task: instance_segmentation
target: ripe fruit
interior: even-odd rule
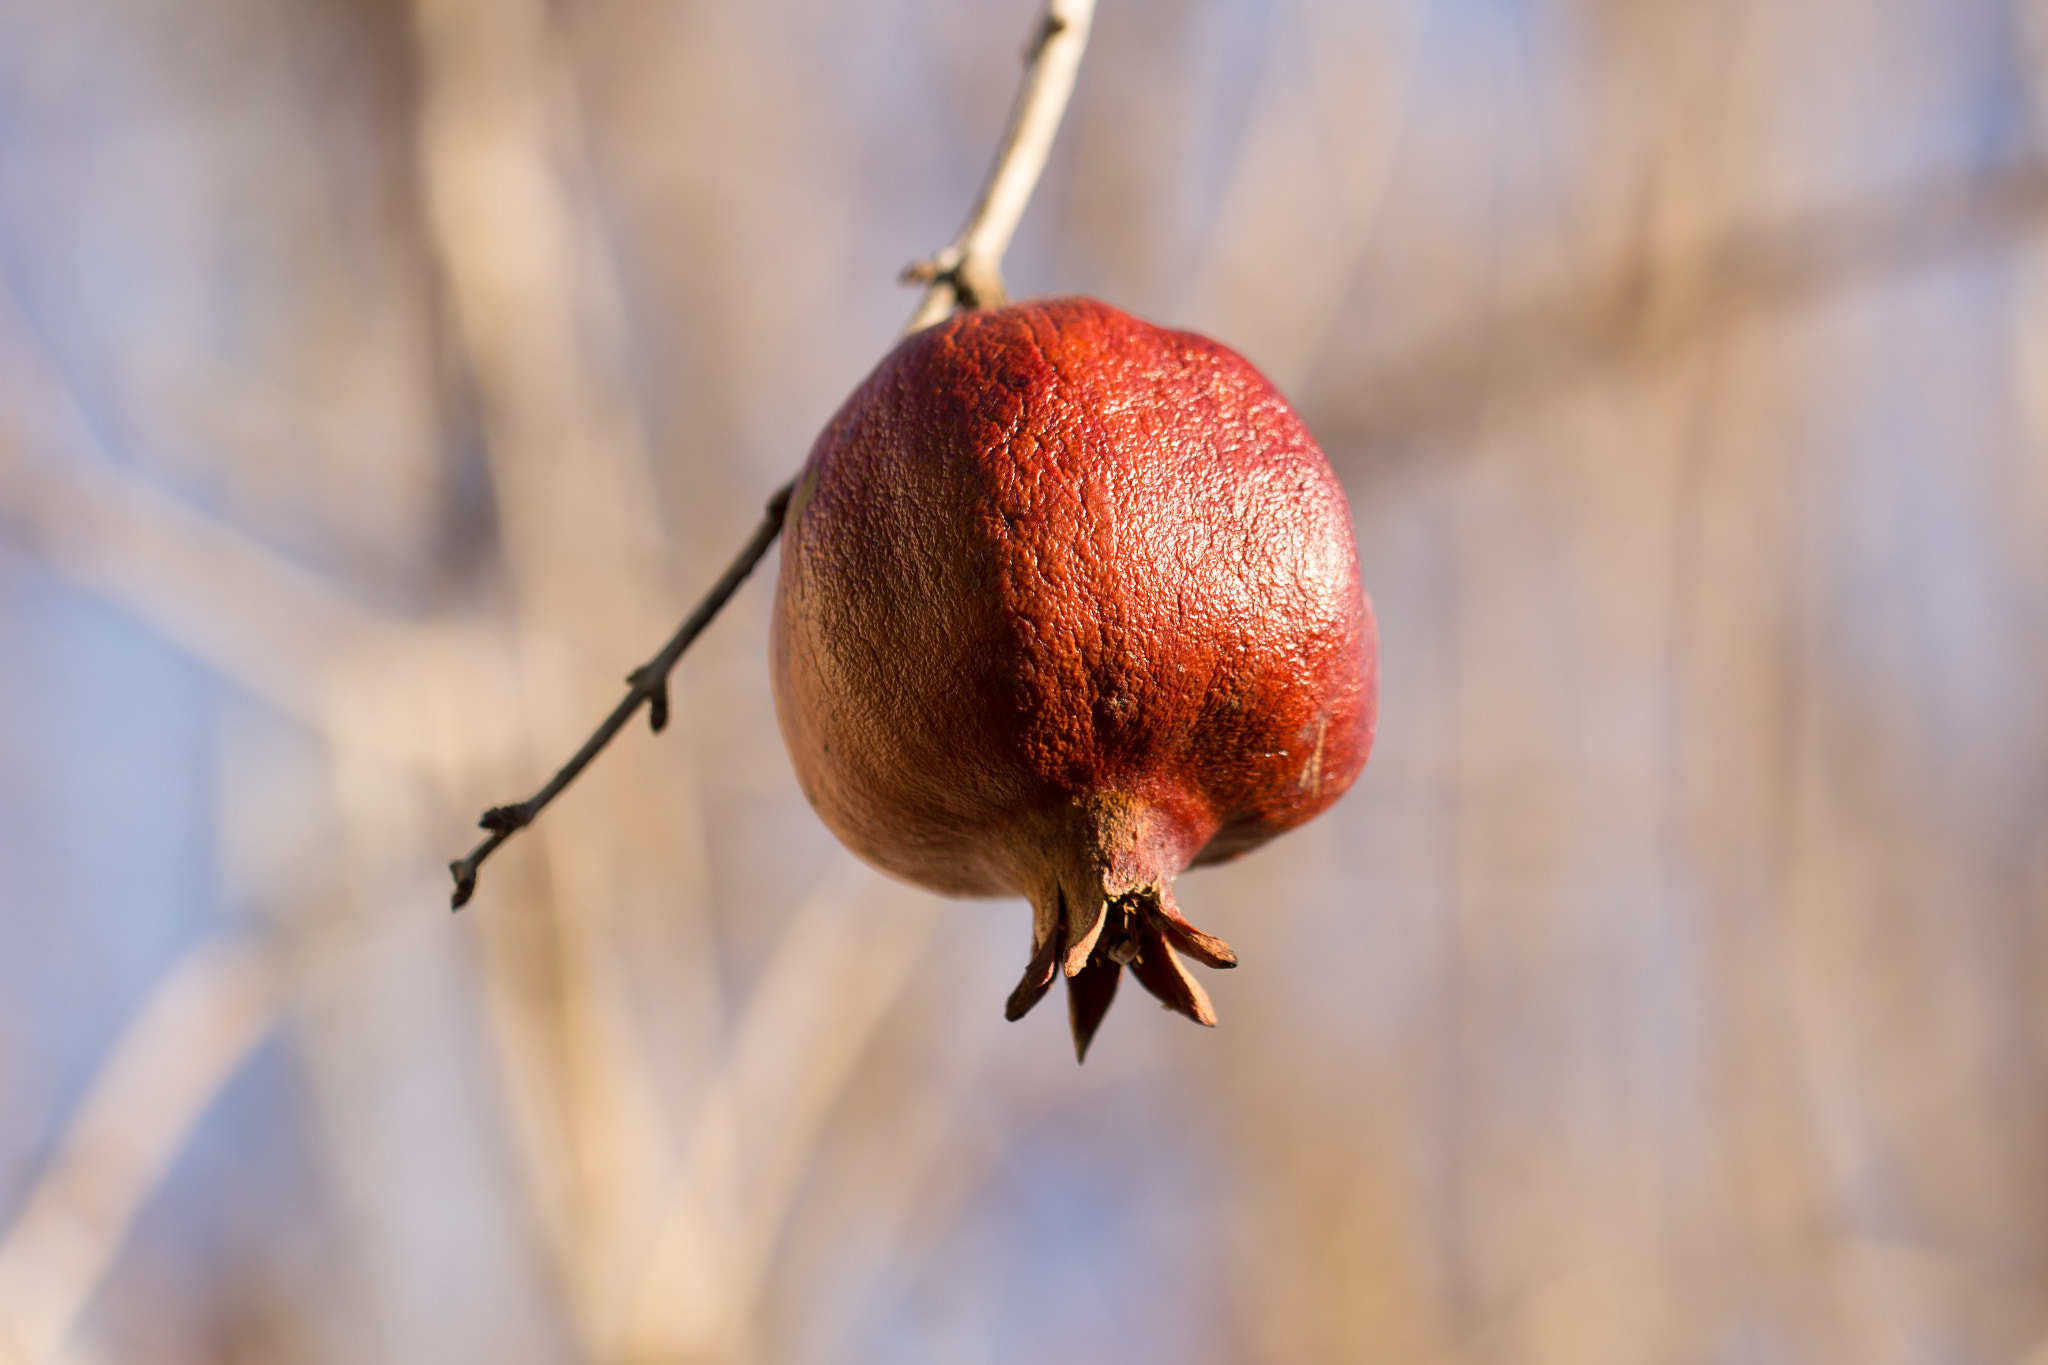
[[[1209,999],[1172,950],[1217,968],[1236,964],[1229,947],[1180,918],[1170,888],[1184,867],[1229,859],[1320,813],[1347,789],[1365,762],[1377,718],[1376,628],[1358,573],[1346,501],[1320,450],[1286,402],[1243,358],[1202,337],[1158,328],[1091,299],[1062,299],[963,313],[905,339],[847,401],[816,442],[787,509],[772,636],[776,712],[804,792],[830,828],[856,853],[887,873],[947,895],[1024,895],[1033,905],[1033,955],[1006,1013],[1021,1018],[1064,969],[1077,1052],[1084,1054],[1126,967],[1169,1007],[1213,1025]]]

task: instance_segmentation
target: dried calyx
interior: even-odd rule
[[[1012,1021],[1022,1018],[1042,999],[1062,970],[1069,980],[1069,1012],[1078,1055],[1083,1056],[1114,999],[1123,968],[1128,967],[1142,985],[1168,1007],[1207,1027],[1217,1020],[1206,991],[1178,959],[1175,949],[1212,968],[1234,968],[1238,959],[1227,943],[1190,925],[1176,910],[1168,886],[1151,886],[1094,906],[1091,916],[1069,912],[1063,893],[1057,897],[1052,911],[1034,931],[1037,950],[1007,1002],[1005,1014]]]

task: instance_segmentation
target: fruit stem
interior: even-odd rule
[[[1026,68],[1007,129],[988,178],[964,226],[949,247],[903,272],[906,282],[926,282],[930,286],[905,330],[906,336],[942,321],[958,307],[1000,307],[1007,301],[1000,264],[1043,169],[1066,108],[1092,24],[1094,0],[1047,0],[1025,56]]]

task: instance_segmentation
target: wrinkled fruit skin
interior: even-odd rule
[[[895,877],[953,896],[1024,895],[1034,907],[1033,958],[1008,1007],[1016,1019],[1065,971],[1077,1048],[1084,1052],[1126,966],[1171,1008],[1213,1024],[1208,999],[1173,949],[1216,967],[1235,964],[1227,946],[1182,921],[1170,892],[1179,871],[1239,855],[1326,809],[1353,783],[1372,745],[1377,711],[1377,631],[1358,571],[1347,502],[1323,455],[1293,410],[1244,359],[1206,338],[1158,328],[1094,300],[1060,299],[964,313],[904,340],[849,399],[817,441],[788,505],[775,607],[772,668],[778,717],[803,790],[828,826],[859,856]]]

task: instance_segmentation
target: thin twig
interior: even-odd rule
[[[956,308],[1000,307],[1006,300],[999,266],[1040,176],[1071,93],[1092,20],[1095,0],[1046,0],[1025,56],[1025,71],[1007,129],[988,178],[962,231],[948,248],[904,271],[904,280],[930,283],[921,304],[905,329],[905,336],[941,321]],[[668,677],[681,655],[763,557],[780,532],[793,484],[785,484],[769,502],[766,516],[733,564],[653,660],[630,674],[628,694],[548,784],[522,803],[488,809],[478,822],[490,835],[450,868],[456,883],[451,905],[458,910],[472,898],[480,865],[513,834],[527,826],[575,779],[645,703],[655,732],[663,730],[669,714]]]
[[[488,809],[478,823],[491,834],[464,858],[449,864],[456,884],[451,907],[458,910],[473,896],[479,867],[497,847],[526,826],[576,778],[623,727],[644,702],[648,707],[651,727],[657,734],[665,728],[669,717],[668,677],[681,656],[758,564],[780,533],[793,485],[785,484],[773,494],[752,537],[720,578],[655,657],[628,675],[629,692],[572,757],[541,790],[521,803]]]
[[[1095,0],[1048,0],[1026,55],[1026,70],[997,159],[964,228],[946,249],[905,269],[906,282],[929,282],[930,287],[905,331],[910,334],[941,321],[958,307],[1002,307],[1008,299],[1001,278],[1001,262],[1041,174],[1071,93],[1092,22]]]

